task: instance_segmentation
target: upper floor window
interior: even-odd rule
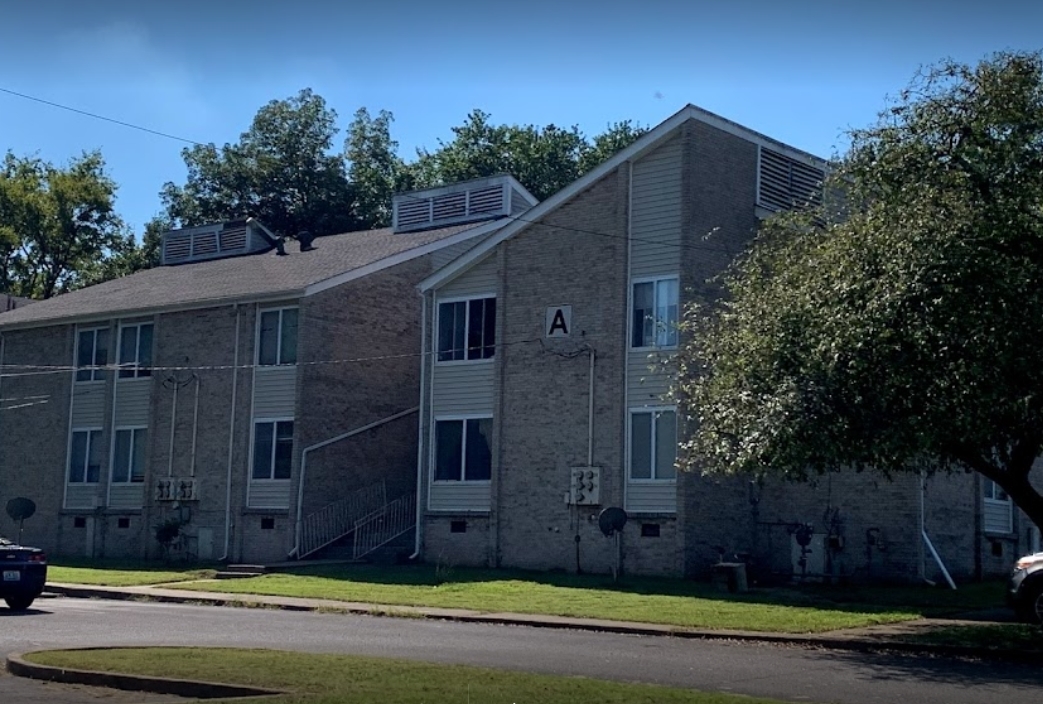
[[[119,362],[118,378],[127,378],[146,377],[151,375],[153,335],[153,323],[123,326],[120,331]]]
[[[677,429],[676,412],[672,410],[663,410],[635,411],[631,412],[630,447],[630,479],[671,480],[676,478],[675,464],[677,455]]]
[[[286,365],[297,364],[298,308],[284,308],[260,312],[259,324],[258,365]]]
[[[488,481],[491,477],[491,448],[492,418],[488,417],[459,419],[437,420],[435,424],[435,466],[434,477],[435,481]]]
[[[73,430],[69,458],[68,483],[98,483],[100,479],[102,444],[102,429],[90,429],[88,430]]]
[[[131,428],[115,430],[115,441],[111,475],[113,483],[140,483],[144,481],[147,434],[147,428]]]
[[[438,311],[438,361],[475,360],[493,358],[495,351],[496,299],[492,297],[440,303]]]
[[[633,286],[632,309],[632,335],[631,346],[635,348],[662,347],[670,347],[678,345],[678,326],[679,286],[677,277],[669,277],[635,282]]]
[[[103,327],[96,329],[82,330],[78,333],[77,344],[77,362],[76,381],[86,381],[103,380],[107,377],[105,367],[108,363],[108,353],[109,331]]]
[[[287,479],[291,478],[294,424],[293,420],[257,421],[254,426],[254,449],[252,479]]]

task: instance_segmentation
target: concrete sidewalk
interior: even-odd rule
[[[48,592],[66,597],[132,600],[280,609],[287,610],[439,619],[464,622],[579,630],[623,634],[774,643],[831,649],[923,653],[955,657],[988,658],[1043,664],[1043,646],[1035,652],[978,646],[928,645],[908,641],[911,637],[942,627],[1011,621],[1013,617],[1004,610],[971,615],[964,619],[921,619],[899,623],[833,631],[819,634],[797,634],[705,629],[612,620],[441,608],[387,605],[319,599],[224,593],[166,588],[162,585],[123,587],[110,587],[56,583],[47,583]]]

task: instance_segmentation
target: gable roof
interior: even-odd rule
[[[809,153],[795,148],[702,108],[689,104],[597,167],[521,215],[506,218],[501,230],[423,280],[417,287],[423,292],[435,288],[460,275],[483,258],[499,244],[554,210],[626,162],[637,158],[656,147],[688,120],[696,120],[749,141],[759,146],[764,146],[815,166],[825,166],[825,160]]]
[[[313,250],[306,252],[295,251],[288,247],[286,256],[278,256],[275,251],[173,266],[160,266],[57,296],[0,314],[0,330],[123,316],[143,315],[163,311],[209,307],[226,303],[306,296],[448,246],[487,234],[502,226],[502,220],[408,233],[394,233],[388,228],[320,237],[313,242]]]

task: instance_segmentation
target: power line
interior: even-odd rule
[[[0,87],[0,92],[43,104],[99,120],[108,122],[162,137],[198,146],[208,146],[194,140],[163,132],[132,123],[87,111],[5,88]]]

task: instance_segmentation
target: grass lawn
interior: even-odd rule
[[[104,586],[135,586],[212,578],[217,569],[196,566],[180,568],[172,565],[155,562],[117,560],[90,560],[76,561],[61,557],[56,563],[53,559],[48,565],[48,581],[52,582]]]
[[[454,702],[563,704],[577,702],[597,702],[601,704],[782,704],[772,700],[756,699],[731,694],[707,693],[649,685],[610,682],[577,677],[547,676],[463,666],[440,665],[388,659],[258,650],[190,648],[137,648],[130,649],[40,652],[26,658],[37,663],[69,668],[180,678],[281,689],[295,694],[251,701],[287,704],[291,702],[314,704],[349,702],[397,704],[431,702]]]
[[[741,595],[718,592],[710,584],[678,579],[629,578],[615,585],[609,577],[505,570],[455,569],[449,574],[430,566],[375,567],[375,566],[304,567],[292,574],[271,574],[249,579],[174,585],[183,589],[201,589],[229,593],[303,597],[382,604],[392,606],[422,606],[472,609],[478,611],[554,615],[645,622],[688,627],[798,633],[818,632],[911,620],[927,613],[974,608],[979,597],[968,592],[959,596],[966,604],[957,606],[952,595],[933,589],[911,589],[905,592],[814,587],[806,589],[757,589]],[[992,605],[1002,600],[1002,589],[993,585],[996,595],[987,597]]]

